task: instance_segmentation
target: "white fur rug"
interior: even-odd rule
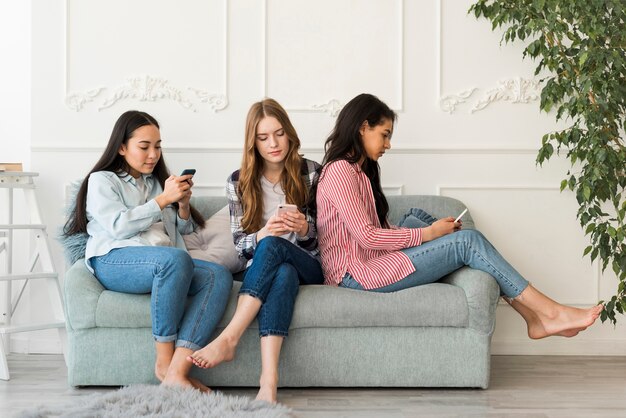
[[[229,396],[214,392],[209,394],[202,393],[196,390],[179,388],[166,388],[156,385],[132,385],[113,392],[92,394],[82,397],[71,403],[52,407],[40,406],[18,413],[17,417],[24,418],[47,417],[108,418],[129,417],[180,418],[195,417],[216,418],[220,417],[237,418],[290,418],[294,417],[291,410],[281,405],[273,405],[263,401],[257,401],[249,398]]]

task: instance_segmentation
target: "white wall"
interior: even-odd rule
[[[337,110],[358,92],[373,92],[399,113],[391,151],[381,162],[384,186],[406,194],[439,194],[463,199],[481,229],[523,274],[557,300],[586,307],[616,289],[615,278],[600,277],[598,269],[580,256],[586,243],[575,218],[577,206],[572,194],[557,191],[569,164],[556,160],[539,169],[534,162],[542,134],[555,129],[552,115],[538,114],[538,88],[533,79],[533,62],[521,62],[521,45],[499,47],[500,35],[490,32],[490,24],[467,15],[470,1],[433,0],[305,1],[282,0],[248,1],[244,0],[122,1],[34,0],[33,5],[32,41],[31,166],[40,173],[39,194],[46,220],[52,230],[62,224],[62,196],[67,182],[84,176],[101,152],[116,118],[124,111],[135,107],[151,113],[161,122],[166,159],[173,172],[186,167],[197,167],[198,194],[221,194],[226,176],[239,165],[245,115],[252,101],[271,95],[287,108],[302,140],[307,158],[321,159],[323,142],[333,125]],[[504,304],[498,308],[497,329],[493,342],[493,353],[586,354],[623,354],[626,350],[625,320],[616,328],[599,324],[574,339],[527,340],[522,320]],[[55,259],[60,270],[65,268],[60,250],[55,243]],[[41,341],[42,351],[53,346]]]
[[[2,60],[0,67],[0,162],[21,162],[25,170],[30,169],[31,110],[31,2],[10,2],[0,2],[0,56]],[[29,301],[31,295],[28,288],[23,295],[23,301],[15,312],[14,321],[28,321],[31,316]],[[1,282],[0,287],[0,323],[6,323],[8,306],[7,299],[7,282]],[[8,218],[8,189],[0,189],[0,223],[6,223]],[[16,231],[13,236],[15,248],[29,248],[29,235],[23,231]],[[28,261],[16,254],[13,258],[13,271],[23,271]],[[0,274],[5,274],[7,267],[6,252],[0,252]],[[14,199],[16,207],[24,207],[23,195],[16,193]],[[27,220],[18,210],[14,215],[15,222],[23,223]],[[13,283],[11,291],[13,299],[19,290],[19,283]],[[6,240],[0,237],[0,245]],[[14,336],[14,340],[19,340],[20,336]]]

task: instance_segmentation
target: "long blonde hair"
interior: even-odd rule
[[[240,171],[238,187],[238,192],[243,211],[241,226],[246,233],[252,233],[262,229],[263,203],[261,181],[264,165],[264,160],[259,153],[256,147],[257,126],[264,117],[274,117],[281,125],[287,135],[289,146],[284,162],[284,169],[281,175],[280,182],[286,198],[286,203],[294,204],[301,208],[305,206],[308,198],[308,191],[301,176],[302,157],[299,153],[300,141],[294,128],[286,112],[280,104],[271,98],[267,98],[252,105],[248,113],[246,121],[244,149]]]

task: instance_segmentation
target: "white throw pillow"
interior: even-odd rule
[[[227,205],[206,221],[205,228],[196,230],[190,234],[184,235],[183,238],[188,251],[192,258],[203,260],[220,264],[229,269],[232,274],[243,270],[246,264],[246,260],[239,257],[233,242],[233,237],[230,228],[230,215],[228,206]]]

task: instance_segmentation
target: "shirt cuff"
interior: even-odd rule
[[[177,215],[177,229],[182,235],[192,232],[195,228],[195,223],[191,215],[190,216],[188,220],[186,220],[180,217],[177,212],[176,217]]]
[[[299,241],[308,241],[316,237],[316,232],[314,227],[310,224],[306,235],[301,237],[296,232],[296,240]]]
[[[410,234],[409,239],[409,247],[411,247],[418,246],[422,244],[422,228],[406,228],[408,229]]]
[[[153,216],[155,220],[162,220],[162,212],[160,207],[154,198],[153,200],[148,201],[145,206],[146,206],[149,212]]]

